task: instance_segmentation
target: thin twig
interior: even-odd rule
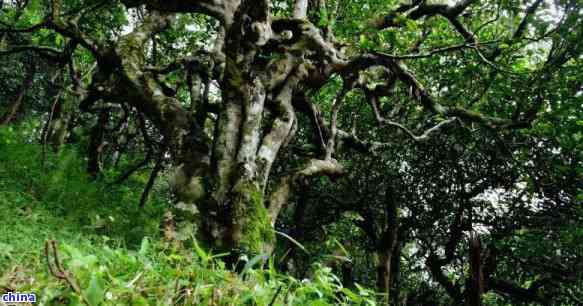
[[[271,306],[273,306],[282,289],[283,285],[280,285],[278,288],[278,289],[272,299],[268,305]]]
[[[60,100],[62,93],[63,92],[59,92],[55,98],[55,99],[51,107],[51,109],[42,138],[42,145],[41,168],[44,172],[45,167],[46,155],[46,149],[47,139],[49,134],[52,130],[51,126],[55,110],[57,105]]]
[[[149,194],[151,190],[160,171],[162,170],[163,166],[163,159],[165,152],[165,150],[161,150],[155,166],[151,174],[143,192],[140,201],[140,205],[138,205],[142,208],[144,207],[148,199]]]
[[[499,42],[498,40],[489,41],[477,43],[466,43],[448,46],[436,48],[428,51],[415,53],[411,54],[404,54],[400,55],[396,54],[389,54],[380,52],[376,52],[376,53],[389,58],[394,59],[400,60],[411,59],[417,59],[430,57],[437,54],[460,50],[465,49],[473,49],[477,48],[481,45],[488,45],[495,44]]]
[[[90,305],[86,299],[77,281],[71,273],[63,268],[60,260],[58,252],[57,243],[55,240],[46,240],[45,243],[45,256],[47,260],[48,268],[50,273],[57,278],[66,281],[76,294],[80,297],[81,301],[85,304]],[[51,262],[51,256],[53,259]]]

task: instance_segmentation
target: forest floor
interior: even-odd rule
[[[57,154],[49,152],[43,154],[40,146],[20,137],[14,132],[0,129],[0,295],[9,292],[35,293],[40,305],[314,305],[376,305],[376,296],[374,292],[359,286],[352,289],[344,288],[338,278],[327,268],[316,265],[311,280],[298,280],[288,275],[277,272],[273,258],[266,260],[265,255],[242,259],[245,267],[237,274],[225,268],[219,257],[203,249],[194,241],[187,247],[161,239],[161,221],[168,203],[167,196],[162,192],[155,192],[144,210],[137,206],[148,173],[138,174],[120,186],[107,184],[120,173],[104,174],[103,178],[92,180],[85,173],[85,162],[74,147],[66,148]],[[51,241],[55,241],[57,251],[46,251],[45,246],[52,246]]]

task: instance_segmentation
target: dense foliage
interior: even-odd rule
[[[0,0],[0,292],[37,292],[42,304],[133,305],[583,305],[583,7],[578,0],[409,0],[195,0],[173,1],[143,0]]]

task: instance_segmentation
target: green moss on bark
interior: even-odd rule
[[[239,243],[240,248],[255,254],[268,252],[275,242],[275,234],[271,225],[267,209],[264,205],[264,194],[256,184],[250,182],[241,184],[235,189],[239,199],[235,205],[235,222],[237,230],[240,232]]]

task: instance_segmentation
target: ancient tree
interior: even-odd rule
[[[96,114],[103,126],[115,105],[137,111],[139,120],[154,125],[158,133],[157,140],[170,155],[174,169],[172,183],[178,207],[196,207],[200,215],[200,238],[213,248],[230,251],[255,253],[272,251],[275,239],[274,225],[280,212],[305,177],[344,175],[345,170],[336,157],[340,147],[370,153],[381,149],[394,139],[365,138],[363,134],[340,124],[346,98],[357,91],[364,96],[363,105],[380,127],[389,131],[403,141],[423,142],[449,129],[479,128],[497,132],[528,128],[548,103],[549,88],[544,87],[564,65],[581,54],[582,46],[576,42],[583,37],[580,13],[574,1],[562,5],[564,16],[538,38],[530,36],[529,29],[532,18],[544,1],[538,0],[518,11],[519,25],[502,29],[497,39],[483,40],[480,31],[499,19],[488,20],[477,13],[474,21],[472,14],[488,1],[464,0],[449,5],[416,0],[386,8],[381,17],[357,21],[362,25],[356,40],[334,35],[338,25],[349,20],[335,20],[343,3],[323,1],[210,0],[160,1],[156,0],[82,1],[51,0],[44,4],[46,14],[39,23],[24,28],[16,24],[1,24],[1,33],[33,33],[40,30],[54,32],[65,40],[64,46],[49,46],[40,44],[10,45],[0,51],[3,55],[31,50],[68,68],[69,92],[76,98],[80,111]],[[435,78],[425,78],[404,62],[458,52],[471,53],[476,65],[490,71],[483,81],[483,93],[465,89],[453,99],[442,99],[436,93]],[[190,50],[170,63],[152,64],[154,37],[172,29],[177,18],[191,12],[217,23],[216,30],[203,49]],[[515,73],[497,62],[508,48],[537,39],[549,39],[548,53],[534,71]],[[86,20],[110,9],[140,10],[144,15],[129,26],[129,30],[104,38],[87,27]],[[368,37],[389,29],[407,28],[410,22],[423,24],[418,40],[409,41],[408,53],[389,53],[370,44]],[[478,107],[491,85],[499,81],[510,87],[530,84],[530,90],[520,92],[507,106],[506,111]],[[311,153],[299,157],[303,162],[286,171],[273,171],[281,151],[296,137],[307,137],[305,142],[312,143]],[[457,44],[423,47],[435,20],[445,21],[448,33],[457,39]],[[314,96],[333,79],[341,82],[325,112]],[[94,66],[82,71],[75,62],[79,52],[87,52],[94,60]],[[397,89],[408,93],[387,112],[384,100],[394,96]],[[300,115],[311,123],[311,135],[297,133]],[[181,71],[182,80],[171,82],[165,76]],[[99,149],[100,130],[95,128],[95,148]],[[190,94],[187,98],[176,93],[185,86]],[[521,74],[522,83],[505,76]],[[400,108],[416,114],[404,116]],[[392,246],[396,237],[384,238]]]

